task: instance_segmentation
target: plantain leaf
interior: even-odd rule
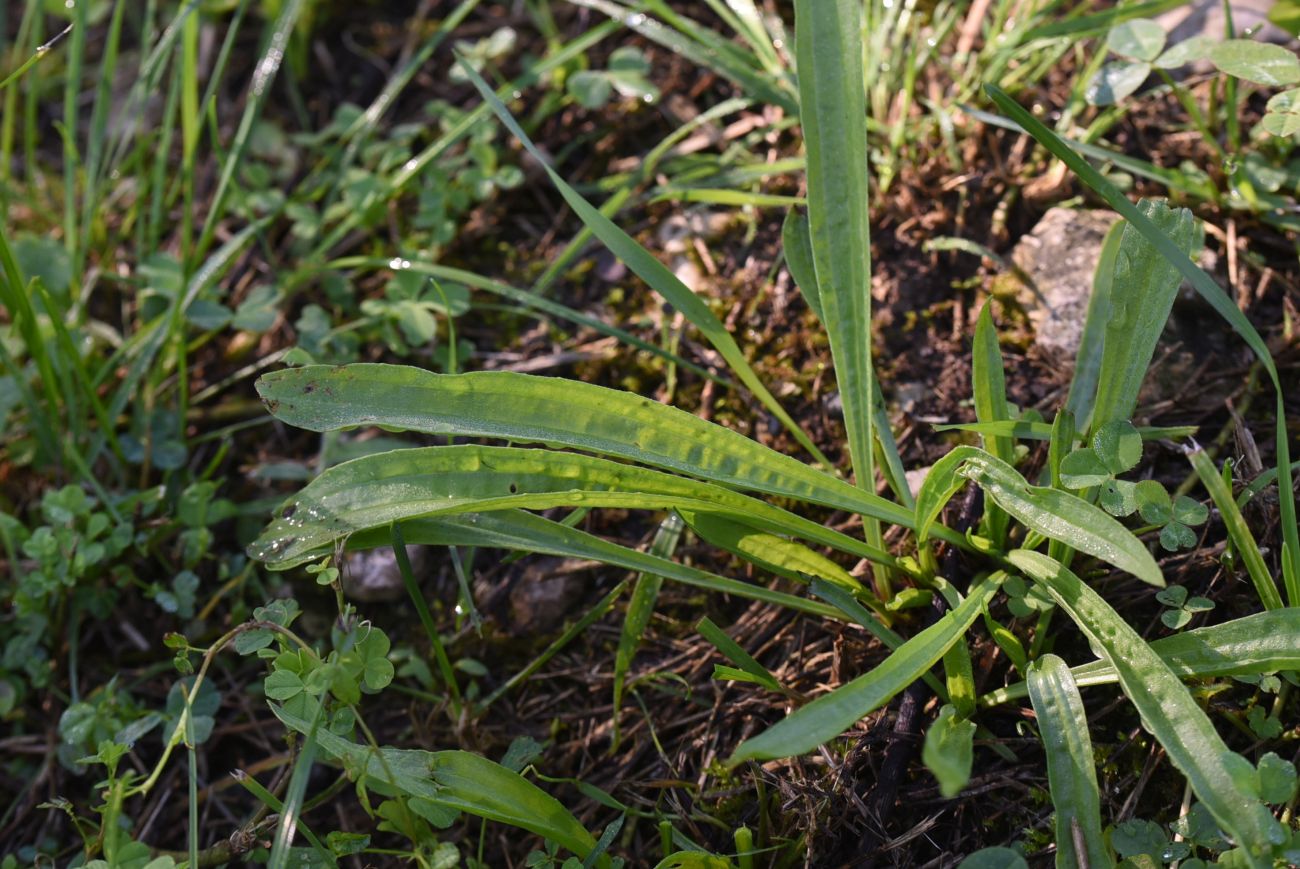
[[[719,486],[581,454],[517,448],[467,445],[398,450],[362,457],[330,468],[301,490],[249,547],[250,555],[280,569],[300,564],[355,532],[418,517],[514,508],[545,509],[562,506],[663,510],[681,508],[732,515],[770,531],[799,535],[864,557],[897,564],[893,556],[816,523]]]
[[[363,777],[369,789],[385,795],[402,795],[428,801],[443,808],[463,812],[523,829],[558,843],[583,859],[596,848],[596,841],[568,810],[552,797],[515,772],[475,754],[463,751],[429,751],[373,747],[356,744],[323,728],[315,728],[315,741],[320,749],[337,760],[356,777]],[[305,734],[311,729],[310,723],[273,704],[272,711],[289,729]],[[595,865],[605,867],[612,865],[608,856],[601,856]]]
[[[815,280],[842,401],[849,449],[859,487],[874,489],[870,286],[871,268],[869,237],[866,122],[866,108],[862,60],[862,5],[856,0],[795,0],[795,54],[799,75],[800,119],[805,143],[809,227]]]
[[[966,484],[966,478],[959,474],[960,469],[966,461],[984,453],[974,447],[968,446],[957,446],[933,465],[924,479],[916,498],[914,526],[917,531],[918,541],[923,542],[927,539],[946,503]]]
[[[1009,420],[1010,416],[1007,405],[1003,361],[991,313],[991,302],[985,302],[977,319],[972,350],[972,387],[977,420],[982,423],[991,423]],[[1010,438],[997,435],[984,435],[983,439],[984,449],[1007,464],[1014,464],[1014,444]],[[986,512],[990,537],[1000,548],[1004,543],[1008,527],[1007,514],[992,504]]]
[[[1010,466],[985,453],[978,451],[962,464],[961,473],[978,483],[995,502],[1030,529],[1079,551],[1101,559],[1152,585],[1163,587],[1165,583],[1159,566],[1141,541],[1115,519],[1100,508],[1070,493],[1047,487],[1031,486]]]
[[[1079,347],[1076,356],[1074,372],[1067,396],[1066,407],[1081,424],[1086,424],[1092,413],[1101,365],[1106,324],[1110,316],[1110,301],[1114,284],[1115,266],[1122,239],[1124,221],[1116,221],[1107,232],[1098,259]]]
[[[762,733],[743,742],[728,763],[733,766],[747,759],[768,759],[800,755],[839,735],[860,719],[883,705],[930,669],[954,643],[958,642],[993,597],[1006,575],[1000,572],[985,579],[958,606],[941,617],[935,623],[907,641],[873,670],[812,701]]]
[[[1272,850],[1288,837],[1253,789],[1256,776],[1253,764],[1227,747],[1200,705],[1165,662],[1100,596],[1063,565],[1040,553],[1017,549],[1008,554],[1008,560],[1035,581],[1043,585],[1115,671],[1120,687],[1137,709],[1145,728],[1158,740],[1177,769],[1185,775],[1192,790],[1219,823],[1244,850],[1251,866],[1270,867]]]
[[[407,366],[359,364],[340,367],[311,366],[268,373],[258,380],[257,389],[273,415],[290,424],[318,432],[367,425],[445,435],[477,436],[569,447],[671,470],[731,486],[812,502],[910,526],[911,511],[763,446],[738,433],[641,396],[566,379],[502,372],[442,375]]]
[[[1109,300],[1092,422],[1093,433],[1108,422],[1131,418],[1157,343],[1166,323],[1181,280],[1179,272],[1132,223],[1126,223],[1122,233]],[[1195,235],[1192,214],[1186,209],[1172,209],[1162,202],[1143,200],[1137,207],[1161,232],[1169,236],[1184,257],[1189,256]]]
[[[1217,625],[1200,628],[1158,639],[1150,643],[1151,648],[1181,679],[1263,674],[1300,669],[1300,609],[1287,608],[1258,613]],[[1077,686],[1084,687],[1114,683],[1118,679],[1115,669],[1106,659],[1072,668],[1071,672]],[[1019,683],[993,692],[981,699],[981,706],[1002,703],[1027,697],[1026,683]]]
[[[1078,866],[1105,867],[1113,865],[1102,835],[1100,812],[1100,798],[1095,769],[1095,763],[1084,706],[1071,672],[1063,660],[1053,655],[1046,655],[1030,666],[1028,677],[1028,689],[1047,756],[1049,785],[1056,816],[1057,868],[1062,869]],[[1076,853],[1081,843],[1084,853]]]

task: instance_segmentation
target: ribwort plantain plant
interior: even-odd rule
[[[1198,235],[1190,212],[1153,201],[1129,202],[1046,128],[994,87],[988,93],[1006,114],[1071,168],[1127,220],[1109,243],[1078,361],[1076,387],[1051,424],[1018,417],[1007,400],[999,342],[989,307],[978,318],[972,364],[978,445],[957,446],[933,466],[913,497],[881,403],[871,359],[868,189],[861,7],[855,0],[795,0],[798,103],[807,157],[807,214],[791,214],[783,230],[787,261],[802,293],[825,327],[842,401],[852,482],[845,479],[765,387],[708,305],[551,169],[498,98],[468,64],[462,68],[500,120],[538,160],[588,229],[702,333],[748,391],[788,429],[815,464],[781,454],[726,428],[644,397],[574,381],[502,372],[439,374],[391,365],[308,366],[264,375],[257,386],[271,413],[289,424],[320,432],[367,426],[508,444],[455,443],[369,455],[326,470],[285,505],[249,552],[277,570],[318,561],[336,551],[410,543],[503,549],[594,559],[642,574],[619,653],[624,674],[663,579],[864,626],[892,651],[883,664],[811,701],[787,689],[710,622],[700,628],[737,666],[721,673],[785,695],[794,709],[782,720],[733,748],[730,765],[800,755],[828,742],[923,678],[943,703],[922,754],[948,796],[968,781],[981,710],[1029,697],[1040,721],[1057,819],[1057,863],[1062,866],[1111,865],[1080,686],[1117,683],[1233,849],[1227,862],[1261,868],[1294,859],[1293,834],[1270,810],[1265,771],[1229,747],[1183,679],[1276,672],[1300,666],[1300,558],[1279,379],[1262,338],[1192,258]],[[1084,578],[1097,566],[1160,589],[1166,581],[1138,522],[1167,549],[1181,548],[1208,511],[1197,501],[1171,497],[1158,483],[1120,478],[1139,462],[1145,439],[1172,434],[1131,426],[1141,386],[1181,280],[1187,279],[1249,343],[1278,390],[1277,470],[1284,542],[1275,568],[1265,560],[1212,461],[1190,443],[1189,458],[1228,526],[1266,612],[1148,644]],[[1098,658],[1074,668],[990,616],[990,604],[1006,589],[1037,589],[1040,633],[1054,611],[1071,620]],[[536,514],[553,508],[646,510],[670,514],[651,552],[638,552]],[[705,540],[771,574],[807,583],[811,597],[711,573],[672,561],[680,521]],[[317,728],[308,710],[276,714],[325,753],[390,791],[417,786],[367,761],[367,750]],[[980,619],[1026,681],[978,697],[966,634]],[[982,491],[986,507],[976,526],[963,533],[942,523],[946,504],[966,486]],[[823,526],[764,497],[851,512],[862,519],[861,538]],[[945,610],[925,627],[900,616],[900,602],[929,596]],[[1040,478],[1026,478],[1025,442],[1047,441],[1047,466]],[[868,560],[873,574],[865,584],[826,555],[828,550]],[[583,857],[600,852],[592,838],[566,822],[564,844]],[[978,567],[963,577],[941,567],[950,548]],[[482,800],[472,809],[508,823],[521,823],[519,812],[485,810]],[[883,527],[904,529],[906,543],[887,548]],[[451,798],[436,788],[418,795],[435,805]],[[892,494],[877,494],[877,473]]]

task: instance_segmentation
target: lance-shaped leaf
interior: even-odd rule
[[[1103,343],[1091,427],[1094,432],[1107,422],[1131,418],[1158,340],[1165,326],[1181,281],[1180,273],[1132,223],[1125,223],[1115,261],[1106,314]],[[1172,209],[1162,202],[1143,200],[1137,205],[1141,212],[1173,241],[1184,258],[1189,255],[1196,235],[1192,215],[1187,209]]]
[[[1053,655],[1046,655],[1031,666],[1028,681],[1029,694],[1036,714],[1047,757],[1049,784],[1056,815],[1057,868],[1062,869],[1078,866],[1105,867],[1113,864],[1102,837],[1099,790],[1096,778],[1095,763],[1083,702],[1066,662]]]
[[[407,366],[358,364],[339,367],[311,366],[268,373],[257,381],[257,390],[275,417],[296,426],[320,432],[367,425],[445,435],[476,436],[568,447],[657,467],[740,488],[816,503],[910,527],[911,511],[768,448],[736,432],[641,396],[566,379],[502,372],[479,372],[446,376]],[[961,538],[944,529],[936,529],[935,536]]]
[[[371,747],[354,743],[323,728],[315,728],[314,739],[320,749],[338,761],[356,777],[364,777],[368,787],[381,794],[420,798],[441,806],[526,830],[558,843],[584,859],[595,849],[596,841],[563,805],[519,774],[478,755],[463,751],[429,751]],[[311,729],[310,723],[273,704],[272,711],[288,728],[306,735]],[[609,857],[601,856],[595,864],[607,868],[611,863]]]
[[[1272,849],[1288,839],[1285,832],[1259,798],[1256,772],[1251,762],[1228,748],[1197,701],[1160,656],[1097,594],[1068,569],[1047,556],[1026,550],[1014,550],[1007,559],[1035,581],[1043,585],[1115,671],[1122,690],[1136,708],[1145,727],[1162,745],[1174,766],[1185,775],[1194,793],[1246,854],[1251,866],[1270,867]]]
[[[1070,493],[1046,487],[1030,486],[1014,468],[981,451],[977,451],[962,464],[960,472],[979,484],[996,503],[1029,528],[1051,539],[1060,541],[1070,547],[1103,560],[1155,586],[1163,587],[1165,583],[1159,566],[1141,541],[1115,519],[1098,507]]]
[[[1179,678],[1206,678],[1265,674],[1300,669],[1300,609],[1288,608],[1258,613],[1220,624],[1187,631],[1152,641],[1150,647]],[[1079,687],[1113,684],[1118,678],[1115,668],[1105,658],[1071,669],[1073,678]],[[981,699],[981,705],[991,705],[1027,697],[1027,685],[1019,683],[993,692]]]
[[[800,120],[805,141],[809,228],[815,281],[843,405],[850,452],[859,486],[873,489],[871,320],[866,121],[866,108],[862,61],[862,5],[856,0],[795,0],[795,52],[798,69]]]
[[[586,455],[520,448],[467,445],[398,450],[359,458],[328,469],[297,494],[248,549],[252,556],[280,568],[297,565],[352,533],[418,517],[517,508],[542,510],[562,506],[662,510],[681,508],[734,515],[767,530],[799,536],[891,565],[897,563],[893,556],[796,515],[716,485]]]
[[[935,623],[907,641],[876,668],[804,706],[761,734],[742,743],[729,761],[733,765],[748,759],[767,759],[800,755],[836,737],[862,718],[883,705],[928,671],[954,643],[958,642],[993,597],[1006,574],[996,573],[982,582],[953,610],[940,617]]]

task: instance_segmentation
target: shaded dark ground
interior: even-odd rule
[[[632,667],[638,690],[621,711],[622,743],[611,753],[612,664],[622,609],[598,623],[480,720],[450,725],[442,708],[391,691],[365,711],[381,742],[405,747],[466,748],[496,758],[521,734],[551,742],[537,765],[547,776],[581,779],[638,810],[678,814],[681,833],[720,852],[732,851],[731,829],[748,824],[761,846],[797,842],[782,865],[847,865],[948,866],[970,850],[1028,836],[1037,865],[1048,865],[1051,812],[1042,757],[1027,704],[985,712],[979,720],[1017,760],[1004,760],[980,742],[974,780],[958,799],[944,800],[915,753],[896,782],[897,799],[878,806],[880,773],[894,737],[898,701],[856,725],[844,754],[828,753],[725,772],[720,763],[740,741],[781,717],[784,704],[748,687],[711,680],[718,654],[692,628],[707,613],[789,686],[809,694],[844,683],[884,658],[860,631],[666,584],[648,641]],[[1008,132],[966,126],[963,167],[947,166],[939,148],[927,164],[908,167],[873,210],[877,361],[907,468],[926,466],[944,453],[952,437],[932,433],[930,421],[971,421],[969,349],[974,320],[996,270],[968,255],[923,252],[927,238],[958,234],[1004,254],[1048,206],[1082,192],[1068,178],[1035,198],[1019,197],[995,220],[1006,194],[1042,177],[1047,163]],[[784,272],[778,268],[781,213],[765,210],[748,242],[741,222],[707,247],[715,268],[705,282],[748,354],[782,399],[833,458],[842,458],[825,339]],[[1182,339],[1160,363],[1142,411],[1152,424],[1198,424],[1204,443],[1225,432],[1225,456],[1237,453],[1226,402],[1242,410],[1266,465],[1271,462],[1271,395],[1248,389],[1249,351],[1213,316],[1191,302],[1180,308]],[[239,767],[270,781],[288,773],[281,730],[265,707],[244,692],[257,675],[231,657],[213,671],[225,701],[200,763],[204,845],[230,835],[253,806],[227,773]],[[481,636],[462,629],[451,650],[486,664],[490,683],[518,670],[623,573],[602,567],[574,573],[573,605],[521,630],[509,591],[523,582],[553,582],[566,566],[547,562],[532,570],[485,551],[475,563],[475,585],[489,619]],[[446,261],[524,286],[579,227],[554,192],[536,179],[476,210]],[[1104,817],[1169,819],[1183,786],[1114,689],[1086,690],[1102,775]],[[564,156],[560,171],[574,181],[592,181],[669,132],[675,123],[653,108],[596,112],[568,109],[536,130],[538,144]],[[339,40],[345,31],[383,58],[395,57],[404,36],[400,10],[339,7],[313,53],[330,60],[305,105],[314,122],[323,124],[345,94],[377,92],[385,74]],[[1292,241],[1240,216],[1235,233],[1259,259],[1242,261],[1242,285],[1267,284],[1250,302],[1250,317],[1275,344],[1286,383],[1295,384],[1300,360],[1279,334],[1285,311],[1294,317],[1300,296]],[[106,681],[119,666],[139,700],[161,707],[173,677],[147,666],[159,656],[128,642],[133,631],[153,641],[159,626],[138,624],[127,607],[81,635],[83,691]],[[1000,309],[1010,400],[1052,415],[1068,385],[1068,366],[1035,350],[1020,311]],[[1215,601],[1214,622],[1252,610],[1250,589],[1218,564],[1223,530],[1212,521],[1198,550],[1164,560],[1166,576]],[[658,302],[634,279],[608,282],[589,272],[556,286],[564,303],[611,318],[656,341]],[[529,358],[584,345],[600,336],[471,313],[461,329],[484,353],[506,349]],[[245,478],[244,470],[260,460],[311,455],[317,440],[275,424],[240,432],[225,462],[229,498],[275,495]],[[682,371],[674,403],[740,429],[784,452],[798,452],[747,396],[722,394]],[[1134,114],[1113,140],[1166,166],[1205,156],[1190,140],[1161,135],[1177,109],[1171,101]],[[138,809],[142,838],[159,847],[184,848],[184,764],[173,763],[149,803]],[[662,396],[663,366],[622,353],[611,360],[559,366],[547,371]],[[727,85],[648,45],[663,91],[709,105],[731,93]],[[16,772],[37,776],[61,707],[52,699],[31,714],[27,732],[47,735],[14,748],[0,790],[17,793]],[[1153,591],[1116,576],[1096,578],[1107,599],[1148,636],[1163,635]],[[648,544],[658,517],[605,511],[584,527],[631,545]],[[27,805],[0,834],[0,842],[70,834],[64,816]],[[505,827],[488,826],[484,853],[489,866],[517,866],[536,842]],[[614,850],[640,866],[659,852],[654,822],[630,817]],[[347,789],[306,818],[321,828],[368,829],[370,825]],[[434,96],[467,105],[469,89],[448,87],[439,64],[418,78],[394,118]],[[38,781],[29,804],[58,795],[89,806],[90,778],[73,779],[55,764]],[[1004,684],[1010,666],[978,626],[972,652],[985,690]],[[450,565],[435,553],[426,590],[445,626],[457,592]],[[626,211],[619,223],[654,249],[655,228],[679,207],[662,203]],[[569,784],[547,786],[594,831],[617,817]],[[407,604],[362,607],[395,638],[422,635]],[[1190,471],[1176,450],[1147,449],[1143,470],[1173,486]],[[293,586],[310,615],[303,630],[325,631],[333,601],[299,577]],[[678,557],[729,575],[749,575],[746,568],[688,540]],[[1085,643],[1058,619],[1056,650],[1074,664],[1090,658]],[[1277,549],[1276,506],[1263,503],[1250,515],[1260,541]],[[211,636],[248,614],[240,606],[218,609],[208,626]],[[198,370],[213,382],[229,374],[216,351]],[[1072,72],[1066,69],[1038,96],[1054,106]],[[448,833],[471,846],[480,833],[477,822],[461,822]],[[479,17],[464,36],[479,37],[505,22]],[[312,793],[329,786],[335,771],[317,768]],[[797,152],[798,139],[787,133],[775,146],[782,155]],[[1291,419],[1300,419],[1300,389],[1286,396]],[[582,14],[561,21],[566,34],[585,26]],[[1226,703],[1252,689],[1243,685],[1209,702]],[[689,359],[700,344],[688,330],[681,343]],[[235,523],[226,523],[223,545],[237,548]],[[1230,743],[1245,751],[1251,739],[1230,729]],[[936,705],[921,697],[921,729]],[[294,341],[287,324],[271,343]],[[251,604],[275,585],[246,593]],[[1220,224],[1226,216],[1202,210],[1201,216]],[[847,516],[820,517],[852,528]],[[253,400],[251,382],[237,400]]]

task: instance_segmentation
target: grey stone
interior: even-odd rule
[[[397,601],[405,595],[405,585],[393,550],[390,546],[375,549],[349,553],[345,556],[341,573],[341,581],[344,593],[349,599],[362,603],[385,603]],[[407,551],[413,573],[418,579],[428,564],[428,547],[408,544]]]
[[[1030,233],[1020,240],[1012,252],[1012,260],[1032,281],[1033,286],[1022,291],[1021,300],[1035,329],[1035,340],[1039,347],[1056,357],[1072,360],[1078,349],[1087,312],[1095,270],[1106,233],[1119,216],[1107,210],[1079,210],[1056,207],[1049,210]]]

